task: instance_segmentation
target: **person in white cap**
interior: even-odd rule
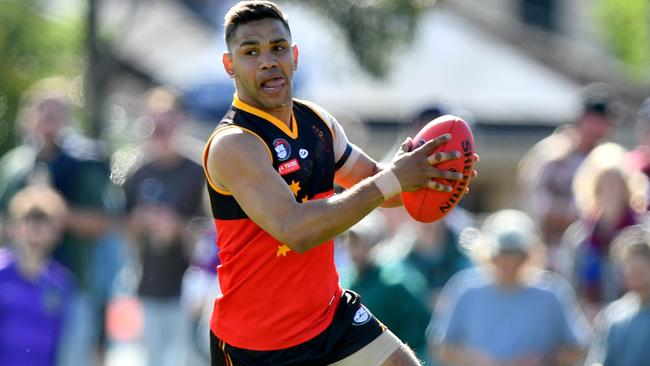
[[[536,366],[547,365],[572,365],[582,359],[589,340],[589,327],[575,300],[573,290],[559,275],[540,269],[536,262],[540,245],[535,225],[529,217],[522,212],[513,210],[502,210],[491,215],[486,219],[481,231],[471,242],[471,250],[484,264],[475,268],[462,271],[450,279],[440,296],[428,335],[432,350],[444,364],[475,366],[488,365]]]

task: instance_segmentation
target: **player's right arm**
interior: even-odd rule
[[[272,166],[267,148],[256,136],[237,128],[229,128],[217,133],[210,144],[206,165],[212,183],[232,194],[249,218],[275,238],[297,252],[304,252],[330,239],[343,232],[386,200],[374,182],[384,174],[395,174],[403,191],[413,191],[423,187],[432,187],[432,177],[442,177],[450,179],[459,179],[454,172],[441,171],[432,166],[428,156],[435,148],[448,140],[448,135],[430,141],[412,151],[400,151],[392,162],[382,171],[355,184],[344,192],[329,198],[301,203],[297,202],[290,188]],[[451,159],[453,155],[446,155],[446,160]]]

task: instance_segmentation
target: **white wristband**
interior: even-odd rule
[[[386,169],[376,175],[374,181],[375,184],[386,201],[403,190],[398,179],[394,173],[390,169]]]

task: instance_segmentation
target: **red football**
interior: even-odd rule
[[[452,136],[450,141],[436,148],[432,154],[441,151],[461,151],[462,157],[458,159],[452,160],[436,165],[438,169],[462,172],[464,176],[464,180],[450,180],[433,178],[442,183],[453,187],[452,192],[441,192],[426,188],[411,192],[403,192],[401,196],[404,206],[410,215],[417,221],[428,223],[442,218],[450,212],[462,198],[469,183],[474,163],[473,155],[475,151],[473,135],[467,123],[459,117],[451,115],[444,115],[430,122],[417,133],[413,140],[414,146],[419,146],[427,141],[449,132]]]

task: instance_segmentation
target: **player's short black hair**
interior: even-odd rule
[[[234,5],[227,13],[224,18],[224,35],[227,46],[230,50],[232,38],[238,26],[253,21],[265,19],[276,19],[281,21],[289,33],[291,33],[287,18],[278,6],[271,1],[257,0],[252,1],[241,1]]]

